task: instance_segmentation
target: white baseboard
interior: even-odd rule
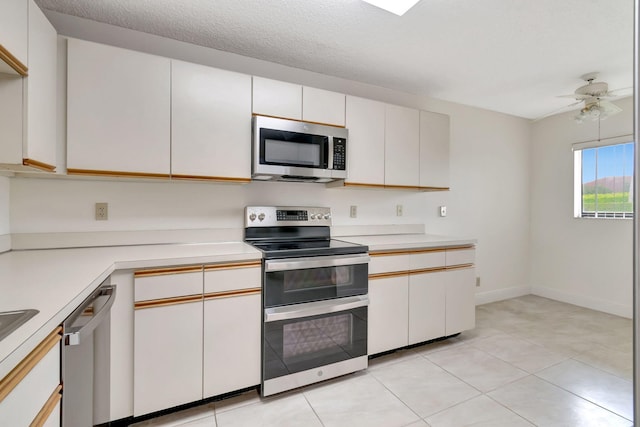
[[[542,286],[531,286],[531,294],[571,304],[611,314],[627,318],[633,318],[633,309],[632,305],[625,305],[588,297],[583,295],[578,295],[561,291],[555,289]]]
[[[531,288],[528,286],[518,286],[514,287],[492,290],[493,291],[480,292],[476,293],[475,297],[476,301],[476,305],[480,305],[495,302],[527,295],[531,293]]]
[[[4,235],[0,235],[0,253],[6,252],[11,250],[12,248],[12,241],[11,236],[10,234],[6,234]]]

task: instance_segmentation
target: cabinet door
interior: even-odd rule
[[[262,311],[261,296],[259,290],[251,294],[241,294],[208,299],[204,303],[204,361],[203,392],[205,398],[253,386],[260,384],[261,364],[261,317]]]
[[[178,61],[172,61],[171,150],[171,175],[228,178],[239,178],[251,180],[251,76]]]
[[[74,39],[68,39],[67,107],[67,152],[69,173],[81,173],[86,170],[157,176],[168,176],[170,169],[170,59]]]
[[[32,1],[24,0],[1,0],[0,5],[0,50],[4,50],[14,57],[24,65],[29,65],[27,60],[28,44],[28,4]],[[14,69],[6,64],[1,58],[0,60],[0,72],[17,73]]]
[[[396,186],[410,186],[415,187],[419,185],[419,110],[387,104],[385,122],[385,185]]]
[[[452,335],[475,327],[475,268],[462,268],[460,269],[451,269],[446,272],[446,336]]]
[[[60,408],[58,404],[61,398],[60,373],[61,360],[60,335],[55,331],[21,362],[22,369],[18,371],[16,377],[20,379],[22,372],[28,372],[0,403],[0,426],[18,426],[39,425],[33,422],[53,422],[60,419]],[[10,387],[9,383],[2,386]]]
[[[347,148],[347,163],[348,177],[346,181],[352,183],[358,183],[384,185],[385,157],[385,104],[362,98],[346,96],[346,126],[349,132]]]
[[[264,115],[298,120],[302,120],[302,86],[290,83],[253,76],[253,91],[252,110],[254,114]]]
[[[56,166],[56,103],[57,75],[57,33],[35,2],[29,1],[29,75],[26,79],[27,95],[27,130],[23,155],[27,162],[34,161],[48,165],[51,170]]]
[[[375,279],[369,280],[369,293],[370,303],[368,311],[368,354],[371,355],[398,348],[408,345],[408,274],[399,276]]]
[[[203,316],[202,301],[135,309],[134,346],[134,417],[202,399],[202,358]]]
[[[418,343],[445,336],[445,311],[446,289],[446,276],[448,273],[444,271],[415,274],[411,274],[409,278],[409,345]]]
[[[449,158],[450,130],[449,116],[425,111],[420,111],[420,186],[426,187],[449,188]]]
[[[306,121],[333,125],[340,126],[345,126],[345,95],[343,94],[324,90],[310,87],[303,87],[302,119]]]

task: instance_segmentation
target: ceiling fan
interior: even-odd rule
[[[574,118],[576,122],[581,123],[587,120],[601,120],[618,113],[623,110],[608,100],[609,99],[619,98],[625,95],[623,92],[632,88],[625,88],[610,90],[606,82],[596,81],[599,74],[598,72],[592,72],[579,77],[587,83],[574,90],[574,94],[558,96],[561,98],[573,98],[577,101],[550,113],[536,119],[536,121],[567,110],[580,104],[584,104],[578,113]]]

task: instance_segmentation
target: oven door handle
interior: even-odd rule
[[[268,308],[264,310],[264,323],[277,321],[297,319],[306,317],[332,313],[349,310],[370,305],[368,295],[355,296],[297,304],[287,306]]]
[[[337,256],[321,256],[283,259],[275,260],[265,260],[265,273],[278,271],[306,269],[327,267],[344,266],[369,263],[370,259],[369,254],[362,254]]]

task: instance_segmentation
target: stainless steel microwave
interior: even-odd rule
[[[261,116],[254,116],[252,126],[252,179],[257,180],[269,180],[324,183],[339,179],[347,179],[347,143],[348,131],[344,128],[292,120]]]

